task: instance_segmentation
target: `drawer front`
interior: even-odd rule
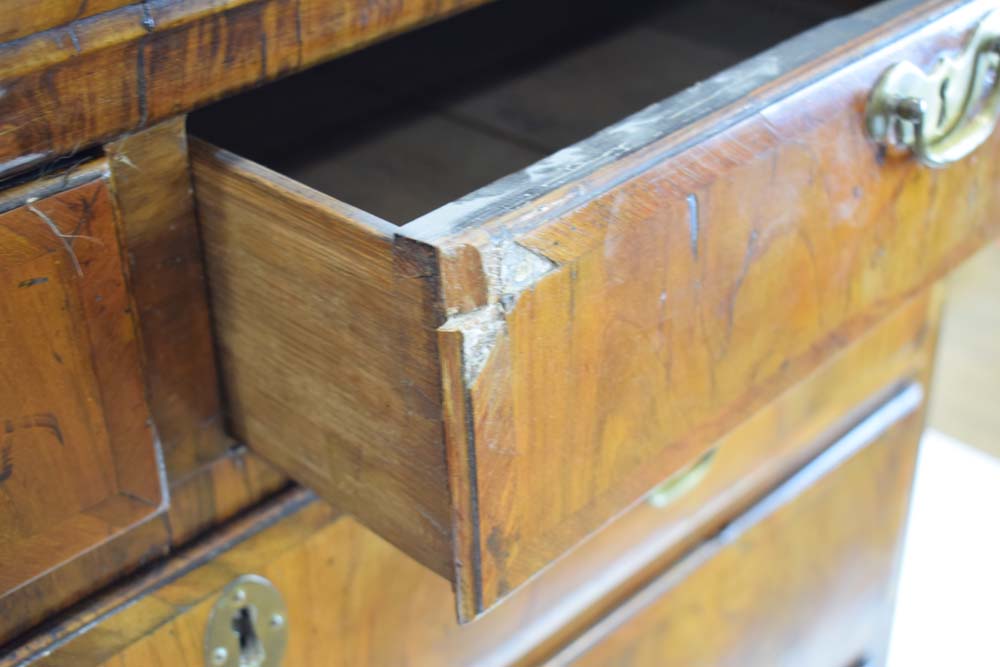
[[[919,389],[913,384],[859,424],[813,462],[619,608],[562,651],[548,666],[613,667],[804,665],[847,667],[863,664],[882,664],[892,615],[896,570],[922,422],[922,414],[910,412],[919,401]]]
[[[664,571],[684,553],[706,539],[829,446],[879,405],[878,396],[887,396],[907,378],[925,378],[931,368],[935,326],[926,296],[907,305],[827,366],[751,418],[718,443],[715,462],[699,485],[666,507],[641,502],[512,595],[502,605],[474,623],[457,625],[448,583],[350,519],[314,503],[298,513],[286,506],[273,526],[271,509],[227,530],[156,571],[141,584],[105,600],[0,661],[1,667],[19,663],[87,667],[107,662],[112,664],[195,663],[198,646],[182,638],[200,639],[209,608],[229,581],[246,573],[267,576],[288,602],[291,635],[285,665],[290,667],[325,666],[464,665],[507,667],[535,665],[614,609]],[[89,631],[78,630],[96,617],[103,619]],[[48,653],[51,641],[60,648]]]
[[[282,665],[289,667],[332,666],[457,665],[507,667],[536,665],[568,646],[578,653],[582,642],[592,646],[595,626],[603,639],[611,617],[637,617],[635,599],[649,599],[648,590],[659,590],[663,579],[699,582],[704,576],[692,571],[691,560],[715,562],[713,554],[752,543],[757,546],[747,558],[754,564],[779,554],[799,570],[787,570],[794,586],[811,582],[801,569],[815,570],[813,609],[841,610],[824,615],[827,621],[848,617],[867,625],[863,639],[845,647],[844,655],[880,647],[888,601],[877,596],[891,588],[893,560],[907,493],[913,445],[920,421],[906,415],[920,409],[917,385],[896,392],[848,423],[815,417],[803,408],[825,397],[838,403],[846,397],[841,380],[889,339],[884,331],[859,348],[851,363],[839,363],[761,413],[721,444],[718,462],[737,461],[758,441],[822,452],[800,468],[782,471],[781,484],[759,473],[750,500],[746,489],[735,489],[702,507],[697,517],[643,503],[512,595],[508,602],[472,624],[456,624],[447,583],[348,517],[297,492],[254,513],[95,604],[0,661],[1,666],[94,667],[98,665],[201,664],[206,625],[213,607],[231,581],[248,573],[266,576],[286,599],[289,641]],[[691,633],[703,643],[718,629],[717,616],[733,609],[752,616],[768,628],[768,611],[785,620],[802,610],[792,595],[773,601],[747,598],[746,588],[707,601],[699,620],[709,624]],[[840,557],[849,546],[873,554],[860,572]],[[799,527],[818,518],[835,520],[828,535],[821,538]],[[776,568],[751,566],[740,581],[760,576],[762,586],[774,581]],[[788,556],[786,533],[816,541]],[[839,470],[829,472],[876,437],[893,441],[875,445]],[[775,636],[769,647],[794,655],[799,643]],[[701,488],[723,485],[727,472],[715,467]],[[844,591],[830,592],[828,578],[840,566]],[[866,519],[844,525],[849,512]],[[713,537],[727,520],[726,539]],[[791,529],[761,528],[777,521]],[[690,535],[694,518],[702,531]],[[923,374],[928,370],[921,362],[913,371]],[[665,655],[685,647],[669,646]]]
[[[0,475],[0,620],[0,639],[38,620],[36,606],[66,601],[41,599],[27,587],[63,564],[136,528],[165,509],[166,495],[161,485],[157,448],[144,393],[131,305],[117,235],[116,215],[108,185],[105,162],[79,167],[74,178],[85,181],[66,188],[61,179],[13,193],[0,202],[0,259]],[[139,530],[128,547],[120,547],[114,557],[121,568],[166,538],[161,530]],[[75,591],[97,572],[67,572],[54,598]]]
[[[931,170],[910,157],[880,150],[865,134],[865,103],[884,70],[903,59],[928,68],[939,54],[960,49],[992,3],[974,1],[955,4],[887,2],[797,38],[465,198],[399,228],[233,155],[203,144],[195,147],[193,166],[223,369],[235,428],[250,446],[454,583],[461,619],[471,619],[500,600],[668,477],[701,458],[710,444],[858,337],[996,233],[999,139],[946,169]]]
[[[767,104],[751,97],[725,117],[694,124],[509,213],[500,213],[472,226],[458,220],[439,251],[446,311],[468,310],[450,317],[440,328],[448,451],[468,452],[453,469],[453,487],[468,492],[479,519],[469,537],[474,550],[478,540],[481,567],[471,578],[486,607],[665,475],[701,455],[708,444],[856,336],[912,292],[982,245],[997,229],[1000,140],[994,140],[963,162],[935,172],[907,158],[883,156],[864,131],[864,104],[879,75],[891,64],[905,60],[926,64],[943,51],[962,45],[987,6],[966,7],[864,56],[834,58],[834,70],[806,84],[824,64],[815,62],[797,75],[800,87]],[[486,295],[451,288],[476,269],[485,266]],[[402,232],[436,238],[438,221],[425,217]],[[610,135],[639,131],[658,111],[652,108]],[[611,137],[599,134],[591,143],[597,152]],[[490,280],[489,266],[500,264],[500,280]],[[557,158],[580,160],[579,152]]]

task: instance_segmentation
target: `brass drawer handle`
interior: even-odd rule
[[[866,111],[866,124],[868,132],[877,143],[885,147],[909,150],[924,164],[931,167],[939,167],[961,160],[986,141],[1000,116],[1000,78],[997,73],[1000,62],[1000,10],[987,13],[962,52],[954,56],[941,55],[929,73],[906,61],[895,64],[883,73],[870,95]]]
[[[717,448],[711,448],[688,468],[679,472],[649,493],[646,500],[651,506],[659,508],[665,507],[697,486],[707,474],[715,458],[717,452]]]

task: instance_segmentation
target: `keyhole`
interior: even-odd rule
[[[940,111],[937,125],[941,127],[945,122],[947,115],[947,93],[949,82],[950,81],[946,79],[942,81],[939,91],[940,105]]]
[[[239,667],[261,667],[266,659],[266,653],[256,631],[256,609],[252,606],[248,605],[240,608],[232,618],[232,628],[238,639],[239,645]]]

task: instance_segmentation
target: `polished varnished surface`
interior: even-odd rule
[[[132,289],[142,334],[146,379],[167,468],[172,477],[181,477],[220,456],[232,443],[224,428],[195,213],[183,119],[176,119],[107,145],[114,189],[123,222],[123,244],[129,259]]]
[[[938,277],[996,233],[998,140],[951,169],[934,172],[905,160],[885,160],[866,137],[860,121],[868,89],[886,65],[902,57],[931,59],[982,11],[971,6],[874,55],[855,62],[714,136],[703,137],[709,126],[692,127],[513,212],[433,241],[440,248],[446,312],[456,312],[442,327],[442,356],[449,451],[475,451],[465,462],[471,473],[453,478],[453,489],[467,492],[478,507],[479,523],[468,538],[482,556],[479,586],[486,607],[664,475],[698,455],[710,441],[885,314],[886,308]],[[474,273],[469,264],[481,266],[486,290],[448,291]],[[402,233],[435,236],[438,222],[428,219],[414,222]],[[494,278],[497,264],[510,272]]]
[[[79,0],[38,0],[34,2],[22,2],[18,0],[3,0],[0,4],[0,42],[6,42],[49,29],[69,24],[74,21],[88,18],[101,13],[135,3],[135,0],[87,0],[83,3]]]
[[[128,258],[133,299],[141,335],[144,379],[163,454],[171,501],[165,521],[173,545],[180,545],[287,485],[286,478],[238,445],[226,431],[212,335],[190,175],[187,140],[182,117],[123,138],[107,146],[112,186],[122,222],[122,251]]]
[[[389,224],[222,151],[200,150],[193,160],[217,326],[237,430],[252,446],[442,574],[453,564],[461,616],[468,619],[487,609],[661,481],[696,460],[710,443],[796,382],[977,248],[996,232],[996,139],[951,169],[932,171],[904,158],[884,155],[864,134],[863,113],[867,93],[883,69],[902,58],[925,64],[961,42],[987,5],[972,1],[942,16],[933,4],[876,27],[868,14],[819,29],[814,40],[821,45],[831,32],[847,44],[775,79],[795,42],[741,66],[741,76],[762,78],[754,93],[664,136],[687,92],[509,178],[405,225],[394,235]],[[395,423],[426,424],[418,431],[408,427],[407,455],[356,436],[371,428],[371,407],[354,404],[377,397]],[[341,233],[378,253],[343,255]],[[344,372],[344,359],[368,359],[364,377]],[[332,393],[353,392],[361,379],[369,390],[330,405]],[[708,83],[723,95],[730,73]],[[418,519],[393,523],[401,508]],[[448,485],[440,485],[442,458],[447,460]],[[526,105],[532,95],[507,96]]]
[[[905,398],[905,392],[869,417],[819,458],[814,469],[807,468],[707,543],[703,545],[548,662],[547,666],[645,667],[705,665],[751,667],[781,664],[838,667],[861,664],[883,664],[893,606],[894,586],[922,421],[920,413],[901,420],[894,404]],[[843,461],[841,450],[848,452],[881,431],[880,438],[852,458]]]
[[[142,553],[165,546],[164,532],[140,529],[130,537],[127,533],[163,510],[167,494],[159,477],[157,445],[144,395],[137,339],[123,261],[117,244],[118,222],[108,182],[105,162],[79,166],[75,178],[89,181],[44,197],[38,195],[49,187],[59,188],[59,178],[6,195],[9,209],[0,216],[0,407],[3,434],[0,438],[0,642],[41,619],[41,615],[91,589],[93,581],[72,573],[55,586],[52,574],[56,567],[113,540],[120,542],[105,549],[91,577],[104,580],[133,564]]]
[[[287,485],[286,479],[224,434],[193,207],[183,123],[178,120],[129,137],[109,147],[110,160],[70,166],[66,171],[6,192],[0,205],[6,234],[4,270],[11,285],[5,303],[2,367],[18,392],[2,398],[12,430],[4,438],[6,507],[1,511],[4,539],[0,555],[5,593],[0,596],[0,644],[6,642],[77,600],[228,519]],[[153,427],[166,452],[164,471],[159,469],[153,443]]]
[[[50,24],[56,27],[0,45],[0,85],[5,93],[0,100],[0,174],[70,153],[125,132],[143,128],[244,87],[259,84],[354,49],[372,41],[477,4],[479,0],[432,2],[412,0],[387,4],[360,0],[266,0],[136,2],[92,16],[85,1],[64,25],[56,14],[35,21],[36,25],[18,22],[25,12],[0,12],[0,32],[16,34]],[[45,4],[62,11],[70,3],[47,0],[40,9],[33,2],[31,16],[40,16]],[[111,7],[124,4],[110,0],[89,3]]]
[[[0,666],[202,664],[208,611],[230,580],[251,572],[271,577],[290,605],[290,665],[611,665],[812,663],[834,667],[881,661],[914,453],[937,332],[941,290],[931,284],[996,233],[997,139],[948,170],[930,171],[868,142],[861,125],[867,93],[884,67],[905,58],[923,67],[960,45],[991,3],[981,0],[888,0],[752,55],[865,2],[613,1],[349,0],[43,1],[4,12],[0,4],[0,179],[0,274],[10,274],[0,313],[0,374],[13,378],[0,407],[31,418],[0,418]],[[193,117],[232,153],[185,137],[185,111],[478,4],[488,5]],[[715,453],[703,476],[664,506],[650,501],[653,485],[685,479],[709,447]],[[56,432],[60,452],[35,437],[26,464],[23,432]],[[296,490],[279,469],[312,488]]]
[[[638,590],[680,554],[712,533],[825,447],[893,392],[901,379],[926,377],[932,358],[939,296],[922,295],[896,312],[870,334],[717,443],[718,454],[708,474],[696,488],[666,508],[640,503],[487,616],[468,626],[456,625],[448,584],[347,518],[312,535],[324,523],[304,522],[297,538],[305,555],[275,557],[268,576],[297,564],[317,580],[313,595],[292,607],[296,618],[314,618],[302,640],[314,643],[305,655],[335,656],[336,664],[396,665],[408,660],[415,664],[529,665],[541,660],[612,610],[624,598]],[[149,584],[103,602],[57,630],[18,650],[4,666],[40,652],[53,641],[70,643],[41,664],[93,664],[121,652],[135,656],[172,655],[172,631],[153,632],[168,617],[187,626],[187,600],[207,600],[227,582],[226,576],[185,578],[163,592],[146,598],[154,583],[176,576],[175,566],[167,566],[151,575]],[[230,575],[265,568],[264,551],[271,559],[277,547],[239,547],[215,563],[233,563]],[[141,601],[136,607],[113,614],[98,629],[77,638],[78,625],[132,599]],[[216,541],[179,557],[180,568],[200,566],[205,574],[216,570],[205,563]],[[267,522],[256,516],[234,532]],[[239,481],[239,464],[232,462],[230,477]],[[157,600],[172,600],[173,608],[162,609]],[[300,583],[283,583],[296,591]]]
[[[468,626],[456,625],[445,583],[351,520],[314,503],[300,510],[301,496],[294,496],[234,526],[84,613],[55,634],[60,640],[55,651],[33,653],[28,646],[14,657],[26,665],[90,665],[191,664],[201,654],[201,634],[215,598],[230,580],[249,570],[267,576],[287,598],[292,641],[286,659],[292,665],[532,665],[560,653],[568,640],[587,627],[603,634],[617,601],[626,593],[648,599],[647,582],[683,578],[693,559],[715,568],[713,556],[727,540],[704,532],[676,542],[692,525],[685,520],[697,502],[669,510],[642,505],[487,616]],[[904,443],[886,444],[879,464],[864,466],[856,478],[805,490],[814,503],[791,502],[804,486],[832,465],[810,463],[783,485],[797,492],[756,490],[748,519],[737,519],[732,530],[720,534],[736,539],[752,562],[774,558],[797,567],[843,565],[840,551],[826,555],[817,547],[864,548],[876,555],[841,594],[870,595],[872,604],[854,606],[867,614],[846,624],[870,641],[839,650],[878,649],[878,632],[889,607],[885,594],[892,578],[875,576],[893,561],[908,487],[904,482],[919,420],[909,419]],[[824,516],[841,518],[877,494],[878,510],[867,520],[839,530],[797,552],[776,554],[770,539],[756,539],[750,550],[745,533],[756,536],[761,515]],[[919,405],[918,390],[912,387],[860,416],[863,429],[838,421],[830,434],[809,445],[818,451],[835,441],[834,449],[822,455],[835,462],[886,429],[900,431],[894,421]],[[814,387],[789,400],[721,446],[738,460],[738,449],[766,431],[772,419],[795,423],[803,402],[809,403],[850,367],[842,364]],[[828,569],[815,582],[803,576],[788,581],[781,590],[801,597],[829,584]],[[784,521],[778,536],[793,540],[812,540],[814,521]],[[843,617],[835,627],[805,631],[800,644],[814,646],[845,626]],[[731,639],[752,642],[756,636],[735,622],[728,628]],[[671,556],[700,543],[680,563],[670,566]],[[774,436],[799,438],[808,435],[811,428]],[[697,586],[697,595],[712,595],[712,586]],[[711,509],[701,505],[694,514],[702,519]],[[78,625],[96,617],[101,619],[93,628]],[[743,606],[744,621],[752,611]]]

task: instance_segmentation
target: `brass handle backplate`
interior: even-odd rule
[[[866,111],[867,131],[877,143],[885,147],[911,151],[924,165],[940,167],[962,159],[986,141],[1000,117],[1000,78],[997,73],[1000,62],[1000,9],[989,13],[982,19],[965,48],[958,54],[941,56],[927,74],[914,64],[906,61],[895,64],[883,73],[870,95]]]

